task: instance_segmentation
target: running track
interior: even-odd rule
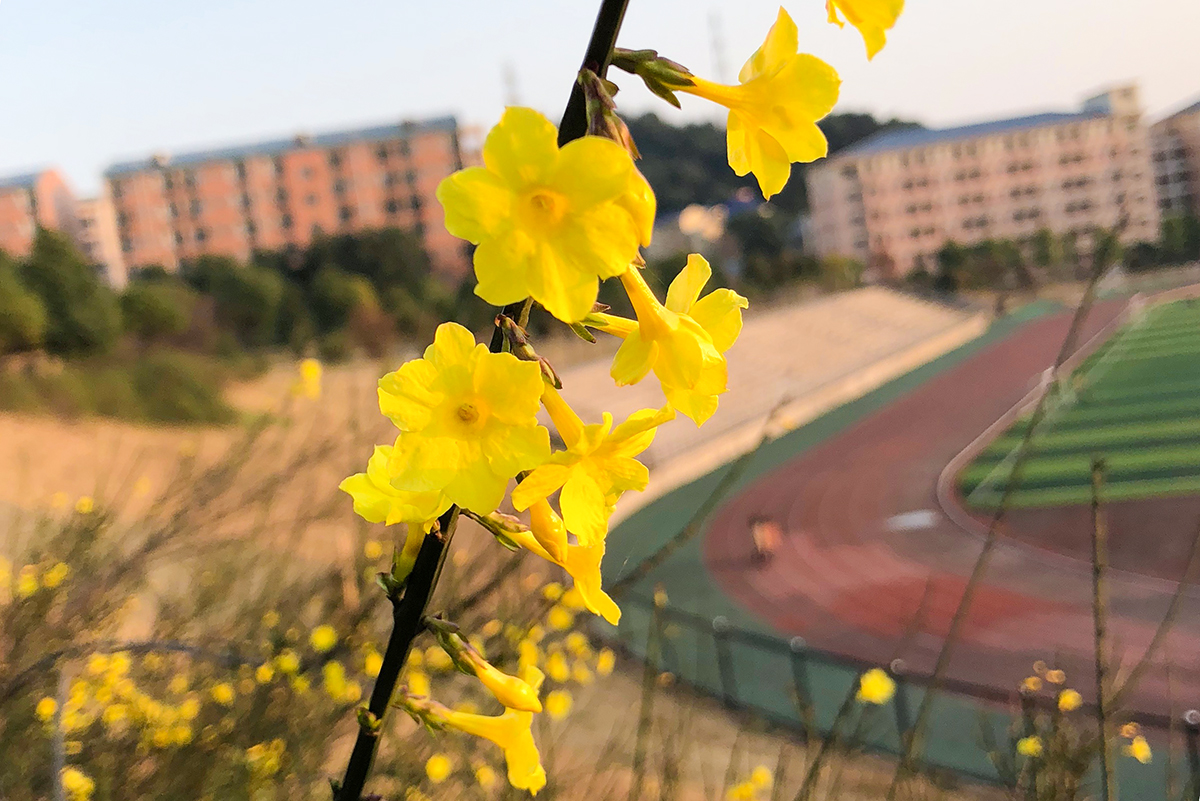
[[[885,663],[900,655],[915,672],[930,672],[982,540],[956,526],[939,510],[933,489],[945,464],[1024,395],[1054,358],[1068,330],[1070,313],[1058,313],[1034,321],[943,372],[892,403],[774,469],[732,497],[712,516],[703,545],[704,562],[723,592],[783,633],[802,635],[812,647]],[[1038,658],[1059,665],[1084,695],[1093,684],[1090,564],[1005,537],[994,552],[990,568],[968,616],[949,672],[952,677],[1014,689]],[[1141,653],[1165,609],[1174,583],[1133,572],[1113,574],[1111,585],[1111,629],[1128,662]],[[1167,643],[1174,697],[1183,708],[1200,703],[1200,592],[1189,595]],[[753,513],[771,516],[782,524],[787,535],[776,557],[764,568],[752,565],[747,520]],[[1148,711],[1170,711],[1164,671],[1148,672],[1131,704]],[[1081,343],[1120,312],[1121,302],[1098,304],[1085,324]],[[1113,532],[1114,548],[1143,549],[1135,537]],[[1113,554],[1114,563],[1137,561]]]

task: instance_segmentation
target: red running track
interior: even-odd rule
[[[935,485],[944,465],[1032,388],[1043,370],[1052,364],[1070,325],[1070,312],[1037,319],[781,466],[727,501],[712,518],[703,546],[705,563],[720,587],[733,599],[788,635],[802,635],[812,647],[884,663],[900,655],[915,672],[930,672],[981,545],[981,538],[953,524],[936,504]],[[1093,685],[1091,574],[1088,562],[1002,537],[968,615],[948,675],[1004,689],[1015,688],[1037,658],[1059,665],[1082,692]],[[1148,573],[1114,573],[1111,584],[1111,630],[1127,662],[1142,654],[1176,585]],[[1167,642],[1176,699],[1187,707],[1200,701],[1200,595],[1189,595]],[[777,519],[787,533],[778,552],[766,566],[755,566],[747,521],[755,513]],[[1151,670],[1131,702],[1146,711],[1169,712],[1167,685],[1162,670]],[[1121,302],[1098,304],[1083,327],[1082,343],[1120,312]],[[1139,549],[1136,538],[1123,537],[1124,547]],[[1113,562],[1139,563],[1116,553]]]

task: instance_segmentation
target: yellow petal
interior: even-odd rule
[[[477,244],[485,238],[498,235],[509,223],[512,213],[513,193],[496,174],[480,167],[473,167],[456,172],[442,181],[437,188],[436,195],[444,210],[444,224],[447,230],[455,236]]]
[[[669,403],[681,413],[693,420],[698,427],[713,415],[718,406],[718,398],[714,395],[701,393],[688,389],[663,385],[663,392]]]
[[[431,363],[423,359],[415,359],[404,364],[397,370],[384,376],[379,380],[378,397],[381,412],[390,419],[403,431],[420,431],[429,425],[433,408],[441,401],[441,395],[432,389],[438,377],[438,369]]]
[[[456,323],[450,322],[439,325],[435,333],[434,341],[425,351],[424,358],[440,372],[455,366],[465,366],[470,363],[477,344],[472,333],[464,327]]]
[[[672,281],[668,289],[665,304],[666,308],[680,314],[688,313],[691,307],[699,297],[701,290],[710,278],[712,273],[711,267],[705,258],[698,254],[690,254],[683,269]]]
[[[550,447],[549,432],[544,427],[536,425],[519,426],[515,425],[506,425],[499,428],[483,442],[484,453],[493,472],[506,478],[515,477],[519,472],[537,467],[550,457]]]
[[[545,182],[554,168],[558,157],[557,131],[554,125],[543,115],[529,108],[509,107],[505,112],[500,121],[489,133],[484,143],[483,156],[487,169],[498,174],[511,186],[515,187],[534,182]]]
[[[630,269],[630,264],[638,253],[638,234],[634,221],[625,208],[615,203],[608,203],[595,207],[587,214],[571,218],[570,223],[564,224],[555,242],[560,253],[570,254],[572,263],[579,271],[603,278],[615,277]]]
[[[473,389],[489,406],[492,415],[497,419],[511,425],[527,425],[533,423],[539,410],[543,384],[540,367],[536,362],[521,361],[510,353],[487,354],[480,358],[473,375]]]
[[[646,341],[637,330],[627,336],[615,355],[610,374],[618,386],[625,386],[635,384],[642,380],[653,366],[657,358],[659,348],[657,343]]]
[[[605,495],[592,478],[583,471],[575,469],[563,486],[560,496],[560,505],[567,528],[579,539],[581,545],[587,546],[603,539],[607,535],[608,519],[611,510],[606,501]]]
[[[575,587],[579,590],[588,609],[603,618],[612,625],[618,625],[621,615],[621,610],[613,600],[603,591],[600,567],[604,552],[604,542],[601,540],[591,547],[569,546],[567,561],[563,566],[574,579]]]
[[[446,485],[444,492],[455,504],[481,515],[493,512],[503,499],[509,476],[496,475],[481,452],[477,452],[464,460]]]
[[[640,244],[644,247],[651,243],[656,209],[656,199],[649,184],[642,174],[636,168],[631,172],[629,189],[615,201],[631,216]]]
[[[446,438],[401,434],[395,442],[388,466],[392,486],[399,490],[418,492],[441,490],[460,468],[462,460],[462,449],[459,442]]]
[[[738,77],[741,83],[747,83],[756,78],[770,73],[782,67],[788,58],[796,54],[798,47],[798,31],[794,22],[785,10],[781,6],[776,21],[769,31],[763,44],[742,67]]]
[[[545,464],[531,471],[512,491],[511,498],[514,508],[520,511],[530,508],[535,502],[544,499],[558,490],[567,480],[571,471],[570,467],[554,464]]]
[[[746,129],[743,142],[746,149],[745,157],[765,199],[769,199],[780,192],[785,187],[791,173],[790,160],[781,144],[761,129]],[[733,165],[734,155],[731,149],[729,162]],[[739,114],[731,114],[731,124],[734,118],[740,118]],[[731,147],[734,140],[731,136],[729,140]]]
[[[603,460],[602,466],[607,484],[602,488],[607,496],[616,496],[626,491],[643,491],[648,484],[649,476],[649,471],[642,463],[630,457],[613,457]]]
[[[565,254],[543,243],[534,258],[528,277],[528,283],[531,296],[556,318],[567,323],[578,322],[591,311],[598,294],[598,280],[596,274],[582,271],[569,258],[572,254]]]
[[[886,31],[893,27],[904,7],[904,0],[828,0],[830,22],[837,22],[834,6],[838,8],[852,25],[859,30],[864,39],[869,59],[879,52],[886,43]]]
[[[570,200],[572,213],[585,213],[595,205],[615,200],[630,188],[630,174],[634,169],[631,155],[613,140],[596,136],[586,136],[569,143],[563,147],[558,156],[554,171],[548,183],[565,194]]]
[[[748,300],[732,290],[726,289],[719,289],[704,297],[692,307],[690,315],[709,335],[717,351],[724,353],[733,345],[740,333],[742,326],[742,310],[748,308]]]
[[[473,262],[478,283],[474,290],[475,294],[491,305],[502,306],[521,301],[530,295],[527,278],[531,244],[523,233],[513,231],[481,243],[474,252]]]
[[[645,450],[653,440],[657,427],[675,418],[675,411],[668,406],[657,409],[643,409],[635,412],[613,430],[609,439],[612,444],[609,452],[616,455],[633,457]]]

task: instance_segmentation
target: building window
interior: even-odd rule
[[[417,176],[416,172],[412,170],[408,170],[406,174],[406,181],[410,187],[415,185]]]
[[[123,195],[123,187],[121,182],[115,181],[111,185],[111,196],[115,199],[120,199]]]
[[[306,204],[310,206],[315,206],[317,202],[317,196],[314,194],[309,194],[306,198]]]
[[[274,171],[277,176],[284,176],[284,164],[282,158],[278,157],[273,158],[273,163]]]
[[[422,206],[422,202],[420,197],[414,195],[411,199],[411,207],[414,212],[419,212]]]
[[[328,158],[328,162],[330,166],[336,169],[340,167],[342,163],[342,155],[337,151],[330,151]]]
[[[240,161],[237,161],[234,166],[235,166],[235,173],[238,179],[244,181],[246,177],[246,168],[244,162]]]
[[[184,172],[185,183],[188,188],[194,189],[196,186],[196,180],[195,176],[193,172],[189,170]]]
[[[380,146],[376,152],[377,157],[380,162],[386,162],[388,158],[388,151],[386,146]]]
[[[284,204],[287,202],[288,198],[287,192],[283,188],[279,188],[276,193],[276,199],[279,204]]]
[[[335,194],[336,193],[340,195],[345,193],[346,186],[345,188],[345,182],[341,180],[337,180],[334,185]]]
[[[304,167],[301,173],[303,178],[307,180],[311,180],[314,174],[314,170],[310,167]]]
[[[411,153],[410,145],[408,140],[400,140],[398,144],[398,150],[401,156],[408,157]]]
[[[163,180],[164,188],[169,191],[174,188],[174,184],[173,180],[170,175],[165,175]]]
[[[169,204],[169,210],[171,218],[178,218],[178,206],[173,202]]]
[[[202,243],[207,240],[208,236],[206,229],[202,228],[197,228],[195,234],[195,238],[198,243]]]
[[[244,193],[241,198],[241,204],[243,209],[249,209],[252,204],[251,198],[249,194]]]
[[[190,213],[193,218],[200,216],[202,209],[200,200],[192,200],[190,203]]]
[[[121,240],[121,245],[122,251],[127,253],[133,251],[133,244],[131,240],[123,237]]]
[[[290,214],[283,214],[281,218],[281,227],[286,230],[290,230],[292,226],[292,218]]]
[[[396,200],[388,200],[385,206],[387,213],[392,214],[396,214],[398,211],[398,204]]]
[[[346,206],[342,206],[339,212],[339,217],[342,222],[349,222],[353,216],[353,208]]]
[[[176,245],[182,246],[184,242],[184,238],[181,232],[175,232],[174,237]]]

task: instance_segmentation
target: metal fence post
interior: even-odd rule
[[[912,717],[907,690],[908,684],[906,677],[907,671],[907,665],[903,659],[895,658],[889,665],[889,671],[895,683],[895,689],[893,703],[897,730],[902,745],[912,729]]]
[[[1193,799],[1200,795],[1200,710],[1190,709],[1184,713],[1183,718],[1185,729],[1189,776],[1185,798]]]
[[[806,641],[801,636],[794,636],[788,642],[795,699],[804,737],[817,736],[814,730],[815,724],[815,718],[807,666],[808,649]]]
[[[716,654],[719,676],[724,703],[731,708],[737,704],[737,694],[731,654],[729,648],[728,636],[731,628],[730,622],[723,616],[718,616],[713,618],[711,626]]]

